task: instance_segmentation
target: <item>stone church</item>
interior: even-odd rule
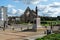
[[[36,17],[36,11],[32,10],[28,7],[27,8],[24,13],[24,14],[20,16],[20,20],[23,22],[28,23],[28,22],[33,23],[33,21]]]

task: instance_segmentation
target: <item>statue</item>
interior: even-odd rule
[[[37,5],[35,10],[36,12],[35,24],[33,26],[34,31],[37,31],[37,28],[41,27],[40,24],[40,18],[38,16],[38,12]]]
[[[36,5],[36,19],[38,15],[38,10]]]

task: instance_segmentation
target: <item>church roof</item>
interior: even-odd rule
[[[36,16],[36,11],[32,10],[28,7],[27,7],[25,11],[23,15],[22,13],[21,17],[24,17],[24,14],[27,15],[27,12],[29,12],[29,14]]]
[[[28,12],[26,11],[30,11],[32,10],[28,7],[27,7],[24,13]]]

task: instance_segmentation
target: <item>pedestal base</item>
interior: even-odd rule
[[[37,28],[37,31],[46,31],[46,28],[44,28],[40,27],[42,28]]]
[[[46,31],[46,28],[41,26],[37,26],[35,23],[32,29],[35,31]]]

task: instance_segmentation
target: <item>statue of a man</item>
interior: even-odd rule
[[[38,10],[36,5],[36,19],[38,15]]]

